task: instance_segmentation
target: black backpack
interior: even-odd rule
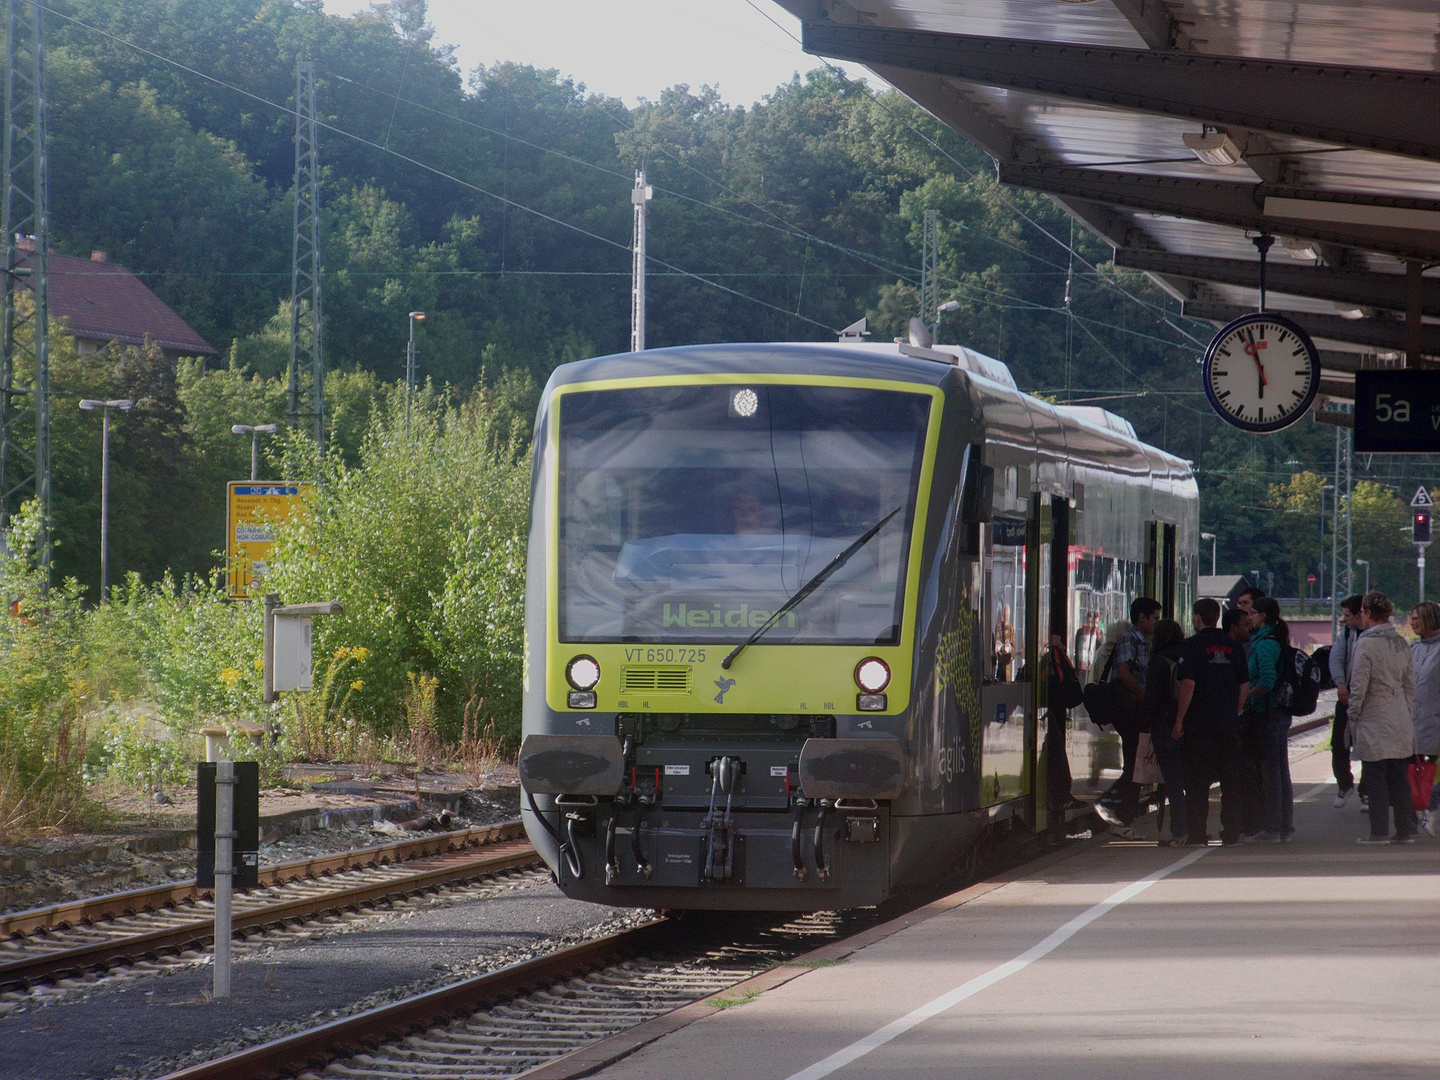
[[[1321,691],[1332,690],[1336,688],[1329,667],[1329,660],[1332,646],[1326,645],[1316,650],[1311,656],[1321,670],[1321,682],[1320,687]]]
[[[1292,717],[1308,716],[1315,711],[1323,680],[1322,669],[1316,658],[1290,646],[1281,649],[1278,664],[1278,680],[1276,690],[1278,708]]]

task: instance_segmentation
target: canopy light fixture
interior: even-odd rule
[[[1196,154],[1201,161],[1212,166],[1223,167],[1234,166],[1242,160],[1242,154],[1238,147],[1226,132],[1210,129],[1200,133],[1186,132],[1181,135],[1186,147]]]

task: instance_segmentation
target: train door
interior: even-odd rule
[[[1030,754],[1026,728],[1033,728],[1034,705],[1031,674],[1033,663],[1032,630],[1039,597],[1031,596],[1039,540],[1032,541],[1032,516],[1036,499],[1030,498],[1027,505],[996,513],[989,527],[983,530],[982,549],[984,593],[986,671],[981,691],[980,805],[990,806],[1020,798],[1028,789]]]

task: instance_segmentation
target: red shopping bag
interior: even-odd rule
[[[1436,761],[1422,761],[1418,756],[1407,765],[1407,772],[1411,790],[1413,808],[1417,811],[1428,810],[1436,772]]]

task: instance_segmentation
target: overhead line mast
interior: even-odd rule
[[[324,450],[325,426],[322,280],[318,186],[319,180],[318,137],[315,101],[315,67],[313,62],[297,62],[296,79],[294,201],[294,223],[292,249],[292,290],[290,320],[290,349],[288,417],[291,428],[299,428],[303,416],[313,421],[313,435],[318,448]],[[311,410],[303,415],[300,408],[300,369],[302,354],[300,326],[300,309],[307,301],[310,309],[312,329],[309,350]]]
[[[42,14],[44,4],[27,0],[5,0],[7,58],[3,110],[3,178],[0,182],[0,228],[3,232],[0,266],[3,277],[0,306],[0,528],[9,524],[13,504],[31,494],[39,504],[40,526],[35,547],[48,586],[52,549],[52,461],[50,441],[48,310],[49,225]],[[34,421],[34,443],[26,446],[25,428]],[[28,285],[29,303],[21,302],[22,280]]]
[[[653,188],[647,184],[645,173],[643,169],[637,171],[631,198],[634,209],[634,228],[632,248],[632,257],[631,352],[645,351],[646,321],[645,301],[646,297],[646,283],[645,279],[646,259],[647,205],[653,194]]]

